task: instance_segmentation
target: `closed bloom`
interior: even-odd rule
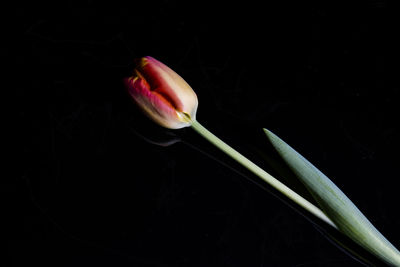
[[[134,71],[133,76],[125,79],[125,83],[130,94],[145,113],[149,117],[161,126],[172,129],[177,129],[190,126],[196,118],[196,113],[198,104],[198,100],[196,95],[192,88],[176,73],[168,67],[154,58],[148,56],[139,59]]]

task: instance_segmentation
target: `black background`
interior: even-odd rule
[[[335,246],[308,220],[268,191],[251,182],[258,180],[188,128],[174,131],[160,128],[142,115],[126,92],[120,80],[132,72],[134,58],[150,55],[170,66],[193,87],[199,98],[198,121],[224,140],[269,171],[275,173],[264,157],[274,157],[261,130],[264,126],[273,131],[312,162],[333,180],[396,247],[400,247],[398,177],[398,105],[400,89],[399,74],[398,9],[388,1],[298,2],[272,1],[264,6],[247,1],[218,6],[214,3],[165,1],[133,2],[125,3],[88,1],[18,4],[11,11],[13,19],[9,21],[12,36],[5,43],[17,72],[14,83],[17,100],[10,112],[18,117],[15,129],[17,162],[12,182],[3,186],[6,253],[5,266],[340,266],[361,266],[358,262]],[[171,139],[181,141],[169,146],[160,146]]]

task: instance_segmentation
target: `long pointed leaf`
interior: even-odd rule
[[[388,264],[394,266],[400,266],[400,252],[380,233],[350,200],[332,181],[296,151],[269,130],[265,129],[263,130],[272,144],[277,151],[296,175],[304,184],[311,193],[327,216],[337,225],[339,230],[376,256]]]

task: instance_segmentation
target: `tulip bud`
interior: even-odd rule
[[[147,56],[139,59],[136,67],[135,67],[133,76],[125,79],[125,83],[130,94],[146,115],[161,126],[172,129],[177,129],[190,126],[196,118],[196,113],[198,104],[198,100],[196,95],[192,88],[176,73],[171,69],[162,63],[151,57]]]

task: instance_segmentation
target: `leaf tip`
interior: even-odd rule
[[[274,133],[269,130],[265,128],[263,128],[263,130],[269,140],[270,140],[275,137],[276,137]]]

